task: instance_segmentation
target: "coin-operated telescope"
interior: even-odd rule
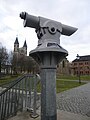
[[[37,34],[38,40],[38,47],[37,45],[36,49],[32,50],[30,53],[31,56],[36,57],[37,55],[35,54],[39,53],[41,54],[43,52],[52,51],[57,54],[57,55],[59,59],[58,53],[60,56],[60,60],[64,57],[68,55],[68,52],[60,46],[60,35],[64,35],[69,36],[73,34],[73,33],[78,29],[67,25],[62,24],[59,22],[52,20],[46,18],[33,16],[28,14],[29,13],[23,12],[20,15],[21,19],[24,19],[24,23],[23,21],[24,27],[28,27],[35,28]]]
[[[33,57],[40,65],[41,69],[41,120],[57,120],[57,116],[56,101],[56,66],[58,63],[60,61],[68,55],[68,53],[65,49],[60,46],[60,35],[64,35],[69,36],[73,34],[77,29],[78,28],[76,28],[62,24],[62,23],[52,20],[46,18],[33,16],[28,14],[29,13],[23,12],[20,15],[21,18],[24,19],[24,27],[28,27],[35,28],[37,34],[38,40],[38,44],[36,48],[29,53],[29,55]]]

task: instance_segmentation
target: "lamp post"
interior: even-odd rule
[[[80,72],[80,68],[79,63],[80,65],[79,61],[80,63],[80,57],[77,53],[76,59],[77,57],[78,67],[78,72],[79,84],[81,84]]]

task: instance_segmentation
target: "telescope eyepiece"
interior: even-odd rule
[[[26,16],[26,12],[21,12],[20,14],[20,18],[25,20]]]

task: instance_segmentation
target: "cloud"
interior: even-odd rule
[[[13,29],[7,26],[2,26],[4,25],[0,26],[0,33],[4,33],[12,30]]]
[[[23,19],[22,21],[19,17],[20,12],[25,11],[32,15],[41,16],[53,19],[57,21],[59,21],[64,24],[70,25],[78,28],[78,30],[76,33],[69,37],[65,36],[61,36],[60,41],[61,46],[68,50],[69,54],[68,58],[70,59],[68,60],[74,59],[76,55],[74,55],[79,53],[82,55],[86,54],[90,54],[90,39],[89,41],[90,35],[90,17],[89,13],[90,9],[90,0],[56,0],[58,1],[52,0],[10,0],[1,0],[0,3],[0,42],[5,45],[8,49],[12,49],[13,51],[13,44],[15,40],[16,35],[18,34],[20,45],[22,46],[25,39],[26,38],[28,45],[28,51],[35,48],[37,45],[38,40],[37,39],[35,32],[34,31],[36,30],[29,28],[24,28],[23,25]],[[8,44],[7,42],[8,40]]]

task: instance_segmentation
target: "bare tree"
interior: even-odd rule
[[[23,54],[16,53],[12,53],[12,57],[13,56],[11,60],[12,69],[14,73],[14,74],[21,73],[35,73],[39,70],[39,66],[38,65],[34,60],[32,57],[23,55]]]
[[[13,53],[13,57],[11,61],[12,67],[14,74],[17,74],[18,72],[18,55]]]
[[[0,72],[1,74],[1,69],[5,69],[8,58],[8,54],[7,51],[5,47],[1,47],[0,50]]]

